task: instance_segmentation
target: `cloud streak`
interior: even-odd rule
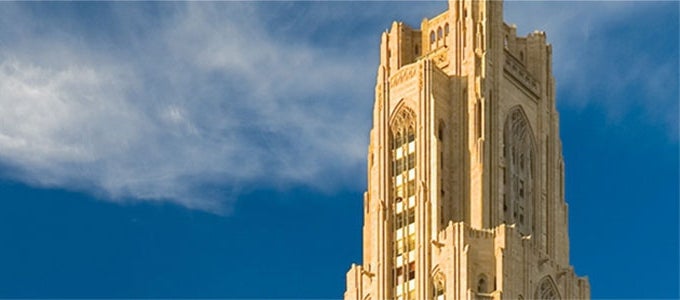
[[[351,172],[359,171],[365,146],[366,119],[358,120],[354,112],[359,106],[369,111],[371,102],[364,99],[371,83],[356,84],[355,73],[369,74],[373,72],[340,54],[329,60],[327,54],[307,45],[290,45],[277,41],[252,19],[258,14],[257,7],[235,4],[237,9],[227,15],[208,5],[175,6],[169,21],[154,32],[135,33],[136,28],[129,28],[127,49],[116,48],[110,53],[98,54],[73,42],[73,37],[27,41],[32,47],[64,49],[55,58],[17,48],[3,48],[0,64],[0,160],[13,171],[8,176],[38,185],[86,189],[118,202],[134,199],[170,201],[192,208],[223,212],[229,209],[228,191],[257,183],[272,187],[296,183],[330,190],[348,181]],[[131,12],[123,8],[117,14],[129,20]],[[341,183],[316,180],[320,175]],[[345,88],[358,85],[362,87],[359,91]],[[107,47],[106,41],[91,48]]]
[[[672,53],[678,53],[678,16],[677,3],[631,2],[605,2],[561,2],[509,2],[505,4],[507,22],[517,24],[519,32],[529,32],[537,29],[547,32],[549,42],[553,44],[553,61],[558,90],[560,103],[576,108],[593,105],[603,107],[612,122],[619,122],[632,114],[644,114],[652,123],[664,127],[669,138],[678,142],[678,55],[669,55],[669,47]]]
[[[241,191],[258,187],[283,188],[292,185],[305,185],[327,190],[363,185],[364,164],[371,110],[380,30],[388,27],[393,19],[403,19],[416,26],[423,16],[433,15],[446,8],[441,2],[418,5],[403,14],[404,3],[267,3],[172,4],[129,3],[104,6],[84,4],[82,13],[65,4],[50,7],[3,3],[0,18],[0,166],[1,175],[35,185],[90,192],[110,201],[160,201],[218,213],[227,213]],[[594,99],[599,87],[580,75],[579,69],[590,65],[610,69],[618,64],[601,60],[609,54],[606,42],[593,42],[604,29],[617,27],[638,6],[597,4],[597,11],[577,8],[507,4],[508,21],[521,20],[520,30],[543,29],[555,46],[556,75],[561,89],[576,90],[583,100],[572,105],[588,105],[594,101],[613,108],[616,98]],[[657,79],[677,75],[670,62],[661,65],[649,55],[633,62],[649,76],[645,78],[625,68],[613,75],[602,71],[609,90],[621,91],[632,82],[643,83],[643,90],[668,98],[658,87],[669,82]],[[677,122],[677,116],[643,103],[649,114],[666,116],[668,123]],[[590,42],[588,51],[572,46]],[[300,19],[284,17],[294,10]],[[625,104],[624,114],[638,103]]]

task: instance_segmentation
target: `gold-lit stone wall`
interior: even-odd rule
[[[569,262],[568,213],[564,197],[564,170],[552,72],[552,47],[547,43],[545,33],[537,31],[525,37],[517,37],[515,27],[503,23],[503,3],[499,1],[465,1],[451,0],[447,11],[431,19],[424,19],[417,30],[397,21],[382,35],[370,143],[368,149],[368,188],[364,196],[363,265],[353,264],[348,272],[345,299],[554,299],[591,298],[588,278],[577,276]],[[413,127],[413,140],[404,140],[402,135]],[[402,161],[410,153],[415,156],[412,165]]]

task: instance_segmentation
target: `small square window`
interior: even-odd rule
[[[414,223],[415,221],[415,211],[414,209],[410,209],[408,212],[408,224]]]
[[[414,250],[415,248],[415,236],[416,235],[412,234],[408,236],[408,249],[410,250]],[[410,263],[413,264],[413,263],[414,262]]]

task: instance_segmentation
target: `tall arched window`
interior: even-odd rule
[[[532,233],[532,216],[534,177],[535,162],[534,139],[529,123],[521,107],[518,106],[510,110],[506,119],[504,131],[504,154],[506,165],[505,171],[503,179],[505,186],[503,198],[503,203],[505,214],[505,222],[516,224],[519,229],[520,233],[527,235]]]
[[[395,299],[415,300],[415,279],[416,275],[415,256],[415,216],[416,194],[415,173],[416,163],[416,123],[415,113],[407,108],[403,108],[394,116],[390,127],[392,138],[391,156],[392,164],[392,193],[395,198],[393,205],[393,238],[394,242],[393,251],[394,255],[393,264],[393,291]]]
[[[556,300],[561,299],[558,291],[556,286],[550,276],[546,276],[539,281],[538,286],[536,292],[535,299],[548,300]]]
[[[433,31],[431,31],[430,36],[430,43],[431,45],[434,44],[435,40],[435,32]]]
[[[450,24],[446,23],[444,29],[444,35],[447,36],[449,35],[449,25]]]
[[[437,40],[440,40],[443,36],[443,32],[441,27],[439,27],[437,31]]]

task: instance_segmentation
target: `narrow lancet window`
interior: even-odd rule
[[[533,191],[534,185],[534,160],[533,156],[534,140],[528,121],[524,113],[520,107],[516,107],[511,110],[506,119],[504,133],[505,156],[507,165],[504,169],[503,178],[505,185],[503,209],[505,213],[505,222],[513,224],[517,224],[520,232],[525,235],[531,234],[533,230],[533,220],[531,219],[534,200],[534,195]]]
[[[416,243],[415,229],[416,215],[416,186],[415,182],[416,156],[416,149],[415,116],[411,110],[405,108],[395,116],[394,124],[391,128],[392,132],[393,146],[391,155],[393,163],[392,178],[393,194],[396,198],[393,205],[393,214],[394,218],[393,227],[393,249],[394,257],[392,261],[393,265],[393,298],[403,300],[415,300],[416,259],[415,255]]]

